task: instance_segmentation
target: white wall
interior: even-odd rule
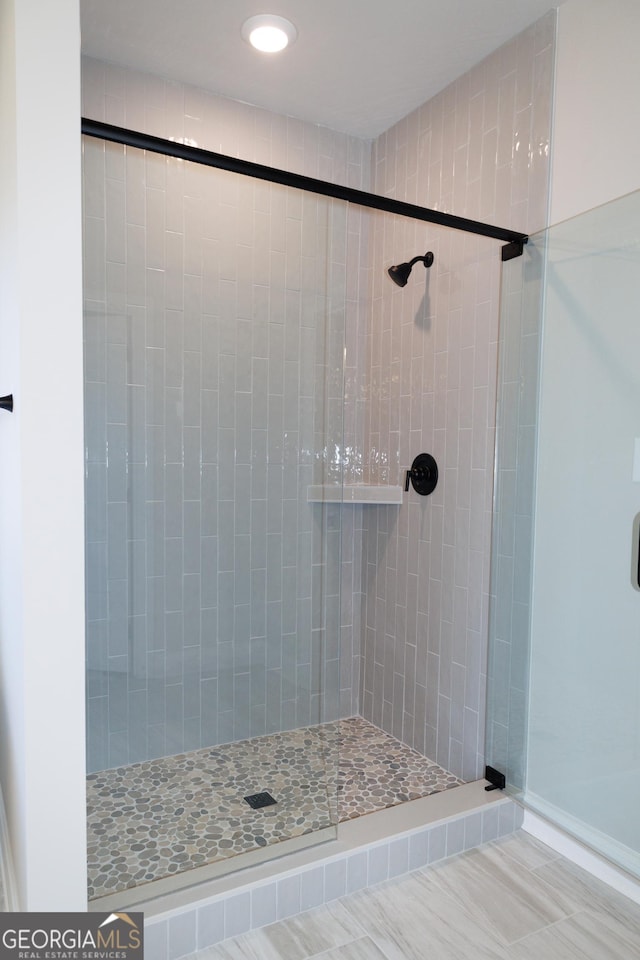
[[[84,758],[84,618],[81,270],[79,0],[0,0],[0,393],[15,393],[15,413],[0,415],[0,771],[22,910],[84,910],[86,906]]]
[[[554,224],[620,196],[640,188],[640,125],[638,121],[638,92],[640,88],[640,4],[635,0],[568,0],[558,11],[555,113],[552,141],[552,182],[550,223]]]
[[[634,871],[640,866],[640,855],[625,853],[625,847],[640,852],[640,823],[637,816],[637,784],[640,780],[639,624],[640,594],[634,587],[633,532],[640,496],[632,471],[634,444],[639,431],[640,383],[637,372],[640,335],[637,319],[640,308],[638,223],[640,219],[640,193],[634,193],[552,228],[547,241],[545,306],[539,428],[533,606],[531,624],[532,647],[529,700],[527,792],[542,814],[545,803],[570,816],[591,826],[597,837],[611,836],[621,847],[613,856]]]
[[[638,430],[638,382],[634,362],[638,348],[634,319],[638,312],[637,249],[638,196],[626,196],[640,188],[640,129],[638,123],[640,8],[636,0],[570,0],[558,10],[555,110],[552,144],[552,184],[550,223],[554,228],[545,240],[545,304],[538,434],[527,764],[527,800],[545,816],[636,872],[639,840],[636,816],[624,805],[633,788],[610,793],[609,785],[638,777],[638,595],[630,583],[632,528],[639,497],[631,478],[634,439]],[[601,484],[591,482],[603,463],[610,494],[603,498]],[[599,762],[605,757],[607,776],[598,778]],[[603,847],[607,835],[618,843]]]

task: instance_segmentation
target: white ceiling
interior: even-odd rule
[[[84,54],[206,88],[210,91],[364,138],[374,138],[563,0],[295,0],[81,0],[82,46]],[[280,55],[260,54],[243,41],[239,32],[246,17],[265,12],[279,14],[296,23],[298,40]]]

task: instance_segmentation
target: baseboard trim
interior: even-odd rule
[[[522,825],[522,829],[617,891],[640,905],[640,882],[633,877],[551,823],[543,817],[529,810],[525,810]]]

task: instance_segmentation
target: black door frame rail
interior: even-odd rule
[[[82,118],[82,133],[89,136],[216,168],[326,196],[390,213],[504,241],[501,253],[503,261],[522,255],[524,245],[528,240],[527,234],[438,211],[386,197],[230,156],[98,121]]]

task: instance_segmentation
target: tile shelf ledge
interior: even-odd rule
[[[335,484],[312,485],[307,488],[307,502],[336,503],[347,504],[372,504],[376,505],[385,504],[400,505],[402,501],[402,486],[381,485],[362,483],[348,483],[343,485]]]

